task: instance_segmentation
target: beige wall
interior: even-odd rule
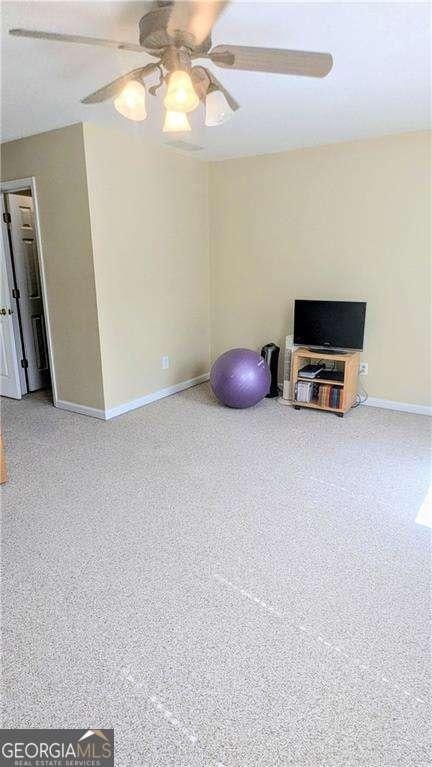
[[[155,391],[206,373],[209,367],[209,258],[208,235],[208,169],[206,165],[168,150],[147,147],[143,140],[140,125],[136,135],[86,123],[84,127],[86,160],[94,255],[106,406],[110,408]],[[162,355],[170,356],[169,370],[161,370]]]
[[[285,335],[292,332],[293,298],[367,300],[366,345],[363,358],[369,365],[369,376],[363,380],[371,397],[428,405],[430,397],[430,133],[413,133],[370,140],[216,163],[210,166],[211,317],[213,358],[227,348],[242,345],[258,349],[264,342],[275,341],[283,346]]]
[[[227,348],[240,345],[258,349],[271,339],[283,346],[285,334],[292,332],[292,314],[294,297],[368,300],[365,359],[370,364],[365,384],[371,397],[428,405],[430,389],[430,136],[423,132],[210,164],[146,145],[138,129],[136,135],[90,124],[73,126],[2,145],[2,179],[36,177],[59,399],[98,408],[110,408],[208,372],[210,327],[213,358]],[[406,353],[416,364],[416,375],[407,374]],[[170,357],[170,369],[161,370],[161,356]]]
[[[82,125],[79,124],[3,144],[1,148],[1,180],[13,180],[35,176],[36,181],[41,233],[56,374],[59,399],[97,408],[104,408],[101,362],[93,264]]]

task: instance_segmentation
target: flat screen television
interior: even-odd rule
[[[316,348],[338,350],[362,350],[364,341],[364,330],[366,310],[366,302],[311,300],[295,300],[294,319],[294,344]]]

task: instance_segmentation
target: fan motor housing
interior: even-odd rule
[[[211,47],[211,38],[210,34],[198,47],[196,44],[194,35],[186,31],[176,30],[175,36],[170,35],[167,30],[169,20],[171,12],[171,3],[151,10],[140,19],[139,24],[139,43],[146,51],[152,55],[160,57],[164,50],[170,46],[175,46],[179,48],[185,48],[197,55],[207,53]]]

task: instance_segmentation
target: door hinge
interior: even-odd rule
[[[20,293],[19,289],[15,288],[13,288],[12,291],[12,295],[14,299],[20,299]]]
[[[21,366],[25,369],[29,368],[28,367],[28,360],[25,358],[21,360]]]
[[[11,223],[11,214],[8,212],[3,212],[3,221],[8,225],[12,224]]]

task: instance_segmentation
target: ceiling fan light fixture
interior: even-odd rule
[[[9,35],[39,40],[105,47],[114,50],[148,54],[154,60],[120,75],[81,100],[82,104],[93,105],[112,100],[117,111],[131,121],[142,121],[147,118],[145,79],[159,71],[159,82],[148,88],[149,95],[156,96],[161,86],[167,84],[164,102],[167,111],[164,124],[164,132],[191,131],[186,115],[204,101],[205,109],[205,126],[211,127],[223,124],[241,106],[213,73],[201,64],[196,65],[196,59],[206,59],[216,66],[231,70],[319,78],[326,77],[332,70],[333,58],[330,53],[241,45],[212,45],[212,28],[229,0],[153,0],[144,4],[143,14],[139,21],[139,43],[130,43],[117,40],[31,29],[9,29]]]
[[[128,119],[135,121],[141,121],[145,120],[147,116],[146,105],[146,91],[143,84],[135,80],[130,80],[125,86],[119,95],[114,100],[114,104],[115,108],[120,114]]]
[[[229,120],[233,113],[224,94],[219,90],[214,89],[207,93],[205,101],[205,123],[206,127],[214,127],[220,125]]]
[[[190,75],[185,70],[178,70],[171,73],[169,77],[167,92],[164,101],[164,105],[168,111],[187,113],[194,110],[199,105],[199,98],[194,88]]]
[[[191,127],[186,113],[167,110],[163,127],[163,132],[182,132],[191,131]]]

